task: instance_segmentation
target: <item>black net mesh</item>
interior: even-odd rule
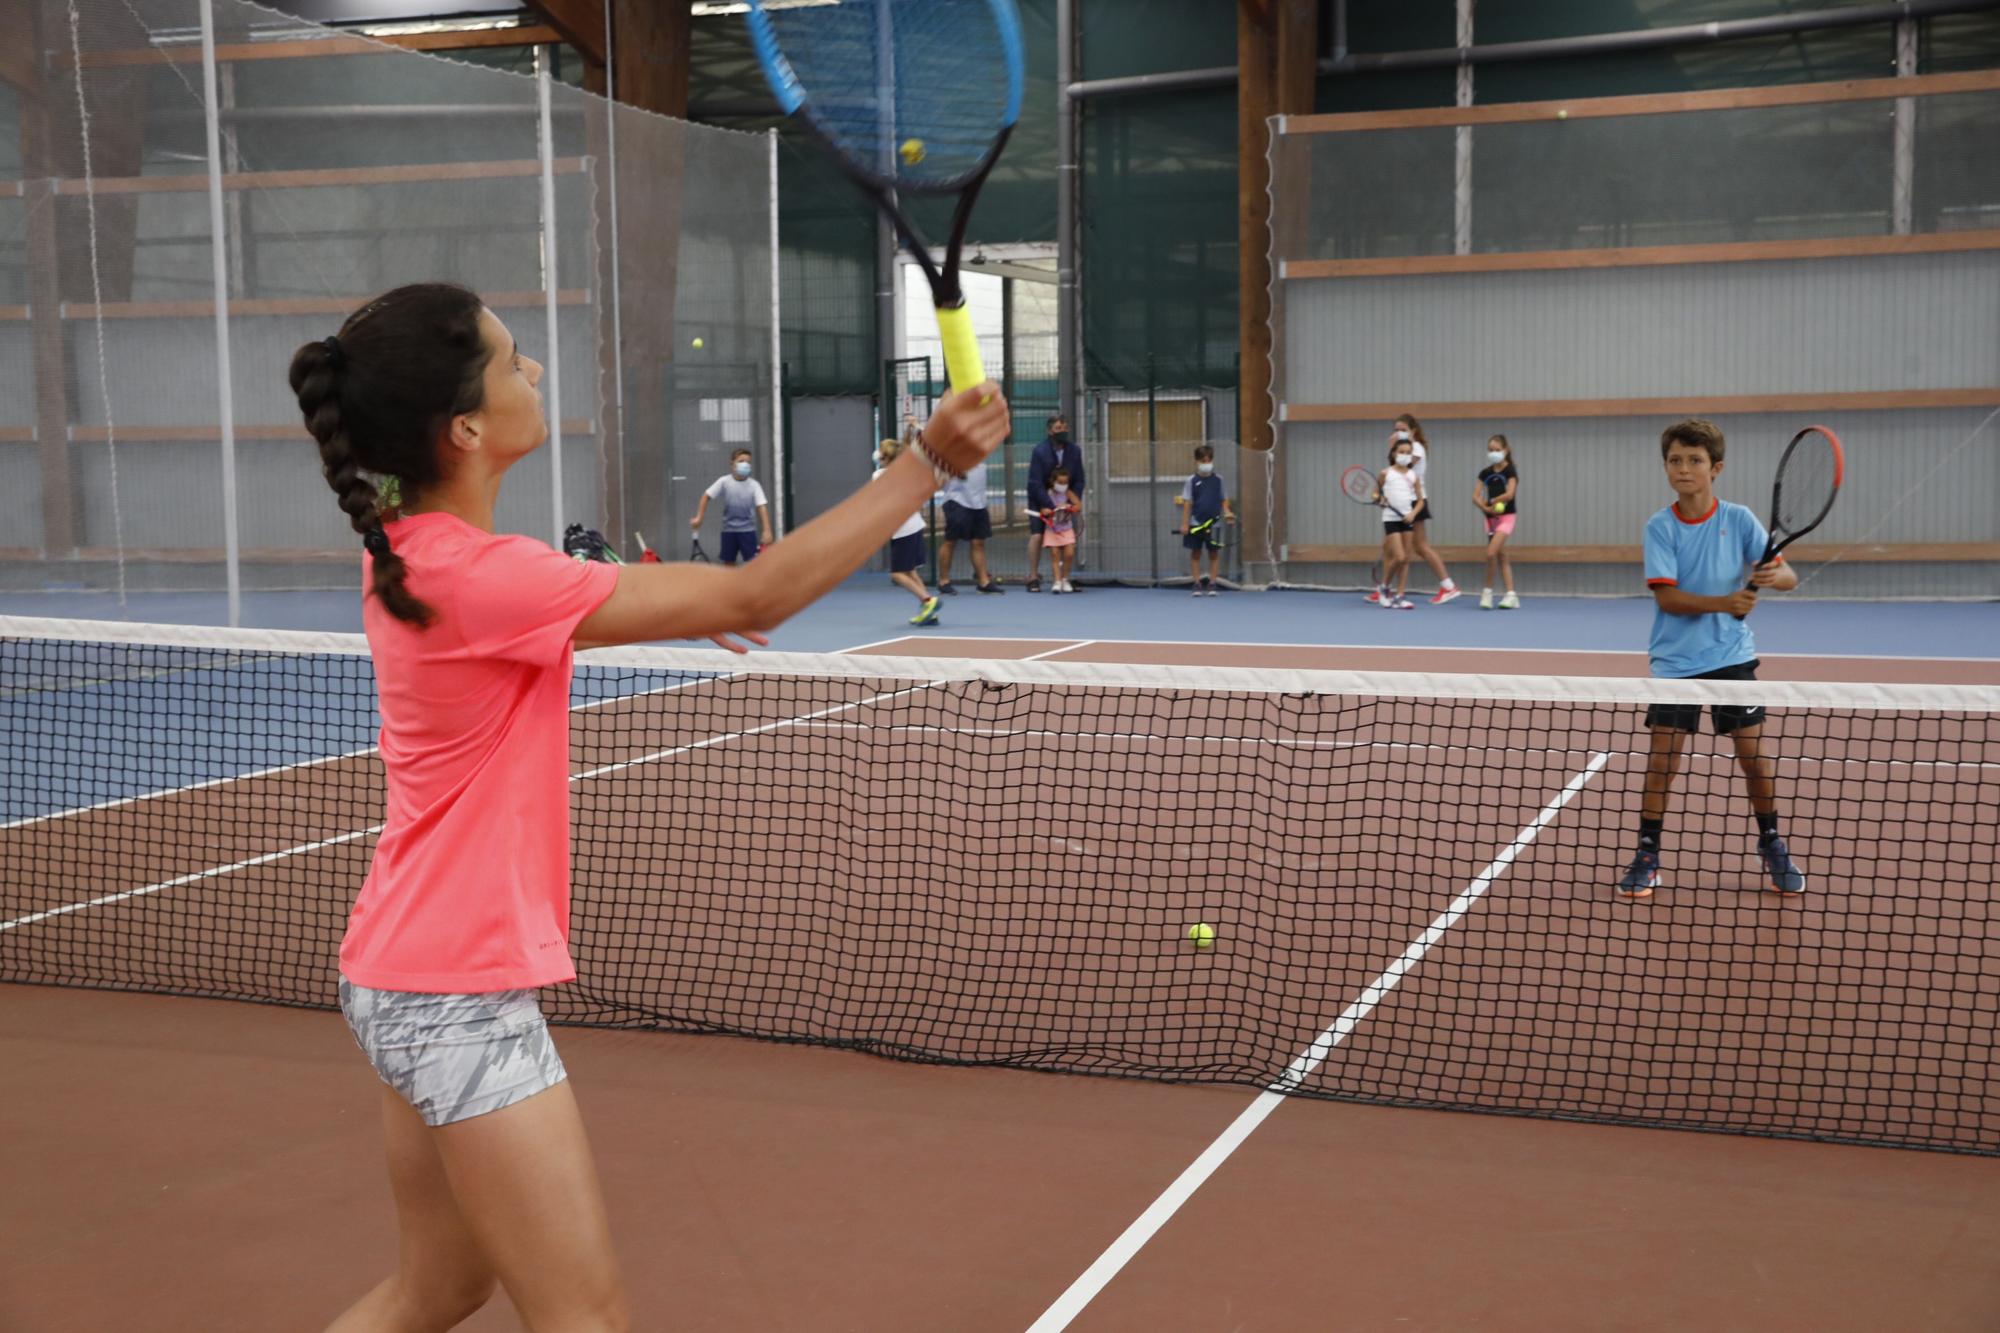
[[[1987,1152],[2000,1151],[1993,1086],[2000,957],[1994,926],[2000,783],[1992,689],[1469,678],[792,656],[745,660],[708,650],[618,650],[584,657],[573,696],[573,947],[580,979],[547,993],[549,1013],[564,1022],[736,1033],[854,1047],[906,1058],[1276,1087],[1313,1096]],[[385,814],[371,667],[358,639],[141,627],[104,644],[69,622],[0,622],[0,979],[332,1006],[338,941]],[[1729,742],[1695,737],[1673,797],[1660,890],[1642,904],[1614,892],[1634,843],[1650,701],[1768,703],[1764,734],[1803,895],[1774,895]]]

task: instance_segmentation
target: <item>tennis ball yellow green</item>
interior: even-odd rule
[[[1187,937],[1199,949],[1206,949],[1212,947],[1217,933],[1212,926],[1206,923],[1197,923],[1189,927]]]
[[[923,161],[926,154],[925,146],[921,139],[913,138],[904,141],[900,146],[899,153],[905,165],[915,165]]]
[[[704,348],[704,339],[698,336],[692,339],[691,346],[698,350]]]
[[[1505,513],[1507,508],[1506,501],[1498,501],[1493,503],[1493,511],[1496,515]]]

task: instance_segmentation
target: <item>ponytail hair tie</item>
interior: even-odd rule
[[[322,345],[328,355],[329,364],[332,368],[339,369],[344,363],[344,351],[336,335],[329,335],[322,341]]]
[[[378,558],[390,556],[391,552],[391,545],[385,530],[381,525],[377,524],[366,529],[363,535],[364,547],[370,554]]]

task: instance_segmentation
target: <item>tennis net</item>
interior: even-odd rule
[[[1177,668],[634,648],[580,654],[573,711],[574,983],[544,997],[558,1022],[733,1033],[852,1047],[909,1059],[1240,1084],[1320,1097],[2000,1153],[1994,1034],[2000,999],[1994,868],[2000,823],[1999,690],[1980,687],[1704,683]],[[371,668],[359,636],[0,619],[0,979],[331,1006],[340,933],[383,815]],[[1697,734],[1673,794],[1662,888],[1649,902],[1619,902],[1613,888],[1634,845],[1651,702],[1763,703],[1786,836],[1810,879],[1803,896],[1770,895],[1730,742]]]

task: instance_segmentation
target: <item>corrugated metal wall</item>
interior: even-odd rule
[[[1322,280],[1288,283],[1285,326],[1288,400],[1295,403],[1422,402],[1938,389],[1994,384],[2000,352],[2000,252],[1978,252],[1867,258]]]
[[[2000,384],[2000,253],[1987,251],[1874,258],[1305,281],[1288,284],[1285,319],[1288,401],[1295,403],[1429,403],[1952,389]],[[1834,427],[1848,445],[1853,470],[1839,507],[1814,544],[2000,541],[2000,437],[1990,430],[1966,443],[1989,409],[1807,410],[1719,419],[1733,445],[1723,493],[1762,509],[1781,446],[1808,419]],[[1634,544],[1645,515],[1669,500],[1657,468],[1657,436],[1678,410],[1638,417],[1553,417],[1431,421],[1439,544],[1471,544],[1483,539],[1468,494],[1488,434],[1505,433],[1521,452],[1525,494],[1517,545]],[[1289,540],[1294,547],[1371,541],[1368,515],[1338,496],[1337,474],[1350,463],[1382,460],[1388,422],[1287,424]],[[1988,564],[1842,563],[1803,590],[1817,596],[2000,596],[2000,569]],[[1528,577],[1547,592],[1636,592],[1632,571],[1548,564]],[[1355,570],[1291,571],[1293,581],[1354,582]],[[1935,467],[1929,484],[1905,494]]]
[[[1508,419],[1425,422],[1431,445],[1429,484],[1437,516],[1431,538],[1437,545],[1478,545],[1485,537],[1470,498],[1489,434],[1504,433],[1518,453],[1521,477],[1516,545],[1638,545],[1646,518],[1674,498],[1661,469],[1658,439],[1666,417]],[[2000,453],[1990,430],[1946,462],[1991,409],[1830,413],[1815,422],[1835,429],[1847,447],[1849,475],[1839,506],[1809,541],[1824,544],[2000,541]],[[1385,455],[1389,422],[1293,424],[1286,429],[1289,537],[1292,546],[1367,544],[1380,540],[1379,516],[1341,497],[1338,474],[1355,461],[1376,465]],[[1846,559],[1825,568],[1802,564],[1807,581],[1797,596],[1963,597],[2000,595],[2000,571],[1987,564],[1885,564]],[[1790,415],[1748,414],[1716,417],[1729,445],[1718,493],[1766,512],[1777,458],[1798,424]],[[1520,565],[1516,574],[1524,592],[1644,595],[1637,563],[1625,566]],[[1297,564],[1287,567],[1291,581],[1357,587],[1366,570]],[[1475,569],[1455,576],[1478,585]]]

